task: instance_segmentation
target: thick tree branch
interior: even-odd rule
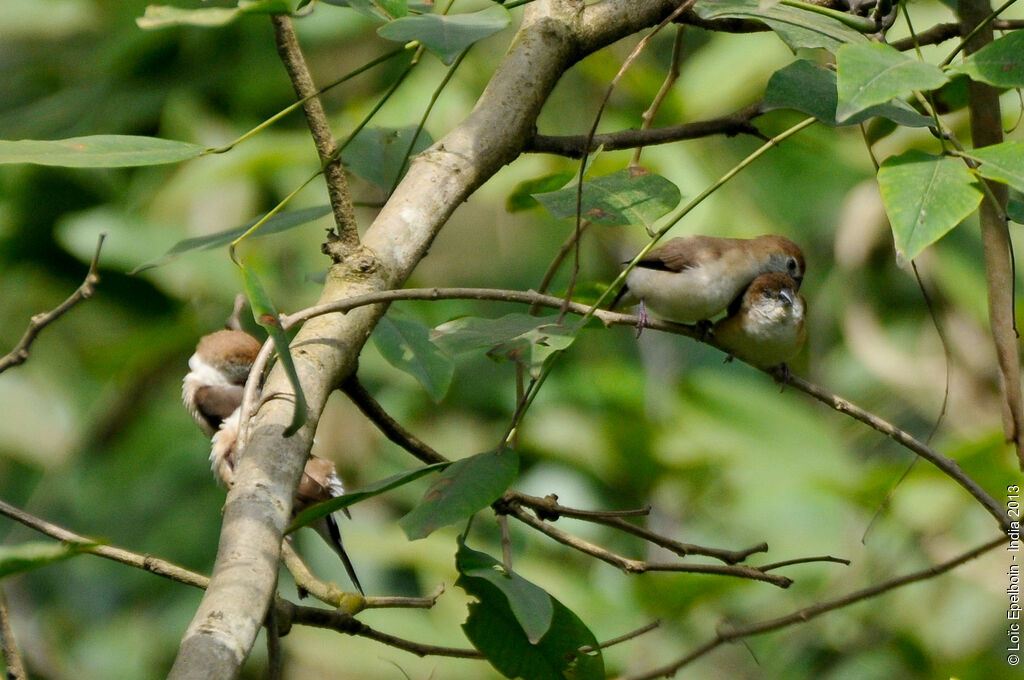
[[[17,346],[6,355],[0,358],[0,373],[14,366],[22,364],[30,357],[30,347],[44,328],[62,316],[79,303],[91,297],[100,279],[98,273],[98,266],[100,253],[106,234],[104,233],[99,236],[95,252],[87,274],[82,284],[61,304],[49,312],[41,313],[32,316],[28,327]]]
[[[671,0],[609,0],[586,8],[577,0],[539,0],[526,7],[523,22],[503,60],[469,116],[411,163],[411,167],[363,238],[363,248],[352,256],[337,259],[328,273],[320,298],[325,303],[375,291],[400,288],[455,209],[506,163],[514,159],[532,133],[541,108],[564,70],[588,53],[658,21],[676,6]],[[344,314],[330,314],[306,322],[292,343],[293,358],[309,405],[308,423],[290,438],[282,436],[291,418],[291,403],[272,399],[264,404],[249,427],[250,438],[227,499],[218,554],[210,585],[184,637],[169,678],[235,678],[255,640],[273,593],[282,536],[289,520],[294,493],[327,397],[355,369],[358,354],[386,307],[376,304]],[[291,388],[280,366],[270,371],[264,392],[288,394]],[[580,20],[594,17],[594,8],[620,10],[597,23]]]
[[[1020,468],[1024,471],[1024,401],[1021,390],[1021,371],[1014,316],[1013,256],[1006,215],[1008,191],[1007,185],[983,179],[989,188],[980,208],[980,226],[985,261],[989,318],[998,360],[1003,401],[1003,419],[1005,439],[1015,445]],[[973,147],[978,148],[1000,143],[1003,139],[999,91],[990,85],[970,80],[968,84],[968,103]],[[992,10],[988,0],[963,0],[958,7],[963,23],[972,29],[987,19]],[[993,40],[992,26],[985,26],[965,46],[965,55],[976,52]]]

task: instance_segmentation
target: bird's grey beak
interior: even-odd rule
[[[794,292],[788,288],[784,288],[779,291],[779,297],[782,302],[784,306],[792,306],[794,302]]]

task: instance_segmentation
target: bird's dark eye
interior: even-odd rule
[[[796,272],[797,268],[797,263],[794,258],[790,258],[787,262],[787,268],[789,272]]]
[[[765,298],[769,298],[769,299],[773,297],[773,294],[771,289],[765,288],[763,291],[763,295]]]

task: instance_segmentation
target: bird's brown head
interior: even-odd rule
[[[252,336],[242,331],[230,330],[221,330],[202,337],[196,347],[196,354],[208,364],[221,370],[229,381],[238,384],[244,384],[251,368],[261,348],[261,343]]]
[[[783,273],[791,277],[796,284],[796,290],[799,290],[805,271],[805,260],[802,251],[798,245],[786,237],[772,234],[758,237],[759,245],[769,256],[767,271]]]

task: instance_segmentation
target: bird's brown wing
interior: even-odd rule
[[[652,250],[638,262],[638,266],[653,269],[677,272],[696,267],[702,264],[719,258],[723,250],[728,244],[728,239],[698,235],[672,239],[661,246]]]
[[[195,402],[197,411],[209,424],[211,428],[215,431],[219,428],[222,421],[228,417],[242,404],[244,388],[238,385],[208,385],[196,389]]]

